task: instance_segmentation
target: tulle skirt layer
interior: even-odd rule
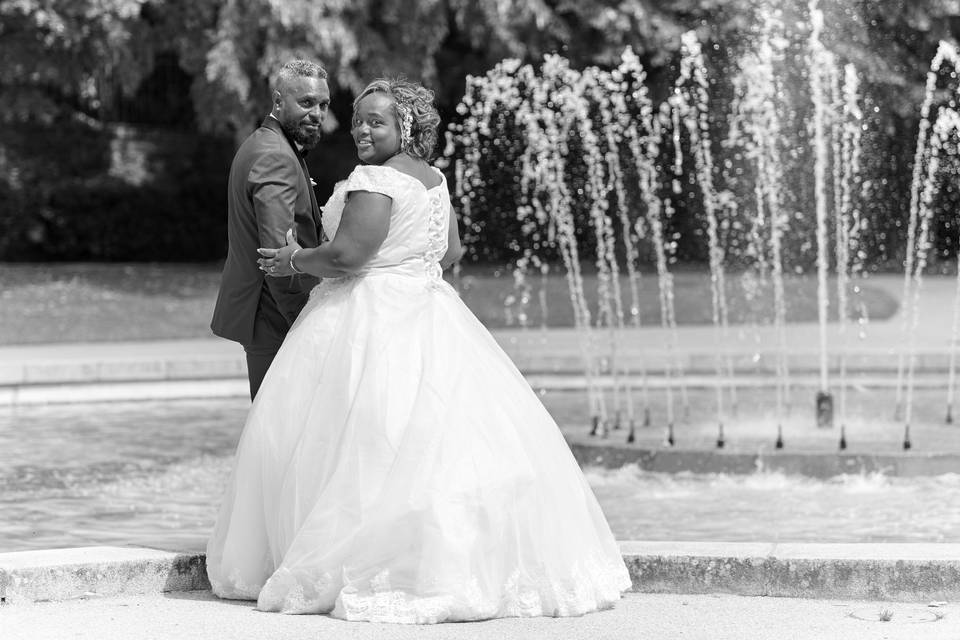
[[[352,620],[422,623],[515,616],[570,616],[611,606],[631,584],[617,545],[593,495],[555,423],[515,366],[451,288],[440,280],[386,273],[321,283],[290,333],[261,386],[240,440],[235,465],[207,552],[208,571],[215,594],[225,598],[257,599],[258,609],[291,613],[326,613]]]

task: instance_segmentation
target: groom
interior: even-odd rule
[[[214,334],[240,343],[245,349],[251,398],[255,396],[264,376],[288,331],[318,280],[307,274],[278,278],[265,277],[258,267],[258,247],[278,248],[284,246],[287,231],[292,229],[297,242],[304,247],[317,247],[322,236],[319,210],[304,155],[320,141],[322,124],[329,110],[330,96],[326,71],[321,65],[305,60],[292,60],[282,66],[274,79],[271,111],[256,130],[244,141],[236,153],[231,166],[228,185],[228,251],[211,325]]]

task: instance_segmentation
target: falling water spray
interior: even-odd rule
[[[903,449],[911,449],[910,430],[912,415],[915,363],[916,335],[919,318],[919,299],[923,282],[923,272],[926,266],[932,243],[931,225],[933,214],[932,204],[936,189],[936,182],[940,169],[941,155],[944,151],[946,141],[960,133],[960,115],[954,109],[942,107],[938,111],[937,116],[930,133],[925,175],[919,194],[917,213],[918,221],[916,258],[914,262],[911,286],[912,295],[909,312],[909,332],[910,338],[908,347],[907,370],[904,399],[904,432]]]
[[[717,395],[718,447],[723,447],[724,397],[724,377],[731,379],[732,367],[722,347],[729,342],[724,260],[724,251],[719,241],[718,199],[714,184],[714,169],[709,122],[709,108],[708,83],[701,48],[695,32],[689,31],[682,35],[680,72],[671,101],[674,109],[682,120],[688,133],[707,223],[707,228],[712,304],[712,320],[717,333],[717,340],[721,348],[717,353],[716,369],[717,373],[716,387]]]
[[[938,74],[944,62],[948,62],[955,70],[960,68],[960,55],[954,45],[941,40],[927,75],[924,100],[921,106],[919,128],[914,158],[910,203],[904,261],[904,278],[902,300],[905,305],[917,297],[912,290],[915,282],[915,261],[920,248],[917,238],[917,228],[922,206],[922,191],[925,184],[924,169],[931,154],[930,147],[930,130],[931,126],[930,111],[935,98]],[[901,327],[901,347],[898,352],[897,378],[894,419],[904,417],[904,400],[905,370],[907,361],[913,359],[913,351],[910,345],[915,343],[912,336],[914,330],[911,320],[911,313],[909,309],[903,316]]]
[[[811,53],[810,81],[814,112],[813,141],[815,156],[814,168],[817,256],[820,385],[816,398],[816,415],[818,427],[833,427],[833,398],[829,391],[827,338],[829,250],[828,246],[826,176],[829,159],[826,135],[827,108],[824,84],[824,70],[834,67],[833,55],[821,44],[820,37],[823,26],[823,13],[817,8],[819,0],[811,0],[810,5],[811,32],[809,42]]]
[[[782,239],[789,220],[782,207],[781,194],[784,190],[779,143],[782,138],[777,99],[778,88],[774,67],[775,63],[782,62],[782,54],[776,45],[784,43],[779,34],[782,26],[770,11],[764,17],[763,31],[755,51],[747,54],[741,64],[741,69],[734,81],[736,91],[730,127],[725,146],[734,151],[741,148],[745,158],[753,164],[755,209],[752,221],[748,254],[752,254],[762,275],[769,268],[773,287],[773,320],[776,338],[775,371],[775,413],[777,424],[777,448],[783,448],[782,422],[789,406],[790,378],[785,326],[786,322],[782,245]]]
[[[859,80],[853,65],[847,64],[844,69],[844,77],[842,87],[837,73],[834,88],[836,101],[835,114],[841,119],[833,126],[835,181],[835,233],[839,340],[842,345],[848,344],[846,338],[849,313],[849,289],[854,262],[851,257],[851,249],[858,240],[859,216],[854,207],[855,182],[859,175],[860,135],[860,121],[862,117],[858,104],[858,92]],[[846,352],[842,349],[839,354],[839,411],[841,426],[845,428],[847,413],[847,381]]]

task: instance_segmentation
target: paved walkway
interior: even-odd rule
[[[951,639],[960,638],[960,581],[960,544],[800,544],[625,542],[620,545],[635,588],[613,609],[576,618],[510,619],[419,627],[345,622],[324,616],[293,616],[256,612],[252,602],[220,601],[208,593],[202,557],[147,550],[107,547],[0,554],[0,592],[9,604],[0,607],[0,637],[29,640],[77,638],[234,640],[274,638],[401,639],[405,638],[508,639],[743,639]]]
[[[219,601],[207,592],[182,592],[155,596],[139,596],[18,606],[0,609],[1,637],[19,640],[272,640],[390,640],[419,639],[468,640],[867,640],[956,640],[960,635],[960,604],[894,603],[882,601],[853,601],[713,595],[628,594],[614,609],[569,619],[511,619],[417,627],[366,623],[349,623],[323,616],[289,616],[257,612],[250,604]]]

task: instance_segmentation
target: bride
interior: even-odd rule
[[[223,598],[256,599],[258,609],[291,613],[327,613],[349,620],[410,623],[430,623],[516,616],[572,616],[610,607],[631,584],[617,545],[593,495],[556,424],[512,362],[442,277],[442,270],[461,256],[461,246],[444,174],[427,164],[436,143],[439,120],[430,90],[403,80],[376,80],[355,100],[352,131],[361,164],[336,189],[323,210],[323,227],[333,240],[317,248],[302,248],[292,241],[280,250],[261,249],[260,267],[272,277],[303,271],[323,278],[286,338],[255,399],[238,445],[235,464],[207,550],[207,568],[214,593]]]

